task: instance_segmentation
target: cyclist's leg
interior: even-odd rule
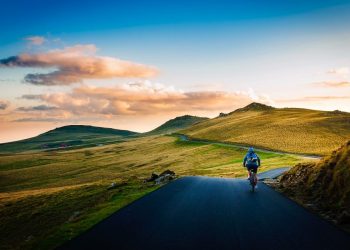
[[[255,180],[256,185],[258,182],[258,180],[257,173],[254,174]]]
[[[252,170],[254,173],[254,180],[257,185],[258,180],[257,173],[258,167],[256,167]]]

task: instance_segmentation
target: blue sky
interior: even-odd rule
[[[350,0],[282,1],[121,1],[58,1],[20,0],[6,1],[0,0],[2,11],[0,46],[0,60],[25,53],[42,55],[58,49],[65,56],[69,47],[74,47],[81,60],[94,58],[99,62],[104,62],[106,57],[124,60],[157,69],[157,73],[147,76],[143,75],[121,76],[92,75],[86,76],[86,72],[81,72],[77,83],[43,83],[39,86],[24,80],[27,74],[48,73],[58,67],[65,68],[58,74],[61,78],[79,65],[66,69],[67,63],[45,65],[25,67],[19,63],[15,66],[1,65],[0,70],[0,100],[7,108],[0,111],[2,126],[7,129],[16,123],[19,128],[35,124],[36,130],[31,130],[29,134],[34,134],[48,128],[71,123],[90,123],[96,125],[102,115],[108,115],[103,125],[145,131],[176,115],[188,113],[198,115],[214,116],[221,111],[227,112],[248,101],[262,101],[279,107],[292,106],[329,110],[338,109],[350,111],[349,91],[350,45]],[[185,94],[193,92],[198,96],[203,92],[215,93],[219,92],[226,97],[231,96],[223,104],[220,99],[210,106],[201,108],[202,102],[207,103],[204,98],[198,99],[198,104],[187,101],[177,105],[183,108],[172,112],[161,110],[153,115],[138,107],[139,103],[131,103],[114,96],[112,102],[119,107],[112,111],[103,110],[101,114],[95,112],[98,108],[87,107],[82,115],[75,108],[57,102],[57,94],[78,98],[76,92],[83,87],[109,88],[111,93],[125,84],[132,87],[135,81],[145,84],[138,91],[167,91]],[[31,107],[45,105],[55,109],[43,111],[23,112]],[[20,97],[29,94],[35,95],[52,94],[49,98],[26,99]],[[93,44],[97,51],[88,51],[73,46]],[[29,37],[42,38],[44,42],[36,45],[25,39]],[[96,99],[94,105],[112,100]],[[152,103],[154,109],[163,105]],[[52,110],[61,112],[53,117]],[[133,90],[121,87],[134,94]],[[237,101],[238,96],[246,101]],[[143,120],[143,127],[137,123]],[[84,53],[94,53],[87,57]],[[191,94],[185,98],[194,98]],[[128,106],[129,111],[122,108]],[[26,124],[25,119],[32,122]]]
[[[350,3],[345,0],[293,0],[279,1],[275,0],[265,1],[228,1],[155,1],[151,0],[145,1],[78,1],[32,0],[16,0],[6,1],[2,0],[2,25],[7,35],[1,38],[1,43],[12,42],[19,39],[24,35],[37,34],[51,32],[57,34],[66,34],[78,32],[84,32],[119,29],[123,28],[178,24],[187,24],[192,23],[203,24],[227,22],[237,22],[247,20],[254,20],[285,17],[329,8]]]

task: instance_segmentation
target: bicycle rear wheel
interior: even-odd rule
[[[255,175],[254,177],[255,173],[251,171],[250,171],[250,179],[249,177],[252,192],[255,192],[255,185],[256,187],[255,179]]]

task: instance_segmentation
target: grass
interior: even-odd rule
[[[73,125],[60,127],[49,131],[32,138],[18,141],[0,144],[0,153],[15,153],[31,151],[44,151],[61,149],[61,150],[93,147],[120,142],[133,138],[138,137],[154,135],[169,134],[188,127],[208,119],[208,118],[186,115],[169,120],[154,130],[145,133],[138,133],[126,130],[120,130],[116,129],[81,125]]]
[[[238,110],[227,115],[205,121],[191,127],[180,132],[194,138],[230,142],[245,145],[252,145],[263,148],[293,153],[325,155],[344,144],[350,137],[350,113],[336,111],[330,112],[313,110],[290,108],[277,109],[259,104],[251,104],[245,108]]]
[[[57,128],[35,137],[14,142],[0,144],[0,153],[15,153],[29,151],[38,151],[55,149],[60,148],[72,148],[98,146],[96,145],[106,144],[111,142],[122,141],[127,138],[138,135],[138,133],[125,130],[119,130],[115,129],[80,125],[73,125]]]
[[[185,115],[183,116],[177,117],[166,122],[152,131],[145,133],[147,135],[153,135],[168,134],[176,132],[176,131],[190,127],[193,125],[209,119],[209,118],[193,116],[189,115]]]
[[[2,155],[0,159],[0,233],[3,237],[0,244],[5,249],[51,249],[82,232],[125,205],[158,187],[142,183],[143,179],[149,177],[152,172],[161,172],[167,169],[174,171],[178,176],[197,175],[231,177],[241,177],[246,175],[246,171],[242,166],[242,159],[246,150],[218,145],[208,145],[201,143],[179,141],[177,138],[169,136],[150,136],[136,139],[116,144],[84,149]],[[262,164],[261,171],[288,165],[293,165],[303,160],[295,156],[261,152]],[[107,189],[112,182],[118,183],[117,188],[113,189]]]
[[[339,225],[350,232],[350,188],[349,184],[350,180],[350,140],[340,148],[320,161],[311,163],[302,163],[298,164],[281,177],[280,183],[277,187],[278,189],[298,202],[309,207],[326,218]]]
[[[103,182],[73,187],[55,191],[43,189],[39,194],[33,194],[20,197],[12,198],[2,203],[0,212],[1,218],[1,235],[5,241],[1,243],[1,249],[51,249],[55,247],[60,243],[78,235],[115,211],[156,188],[142,185],[136,181],[132,181],[127,184],[121,183],[119,187],[111,190],[107,189],[108,184]]]

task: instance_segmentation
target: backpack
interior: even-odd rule
[[[258,163],[258,159],[256,154],[254,152],[253,154],[249,154],[247,157],[247,165],[257,165]]]

